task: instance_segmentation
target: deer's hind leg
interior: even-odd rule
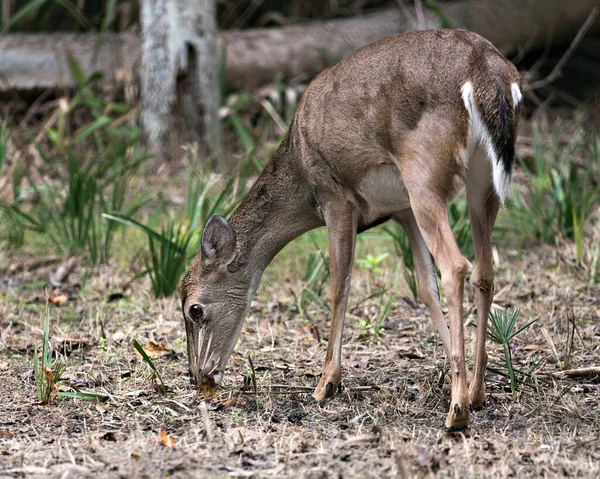
[[[485,350],[488,316],[493,298],[494,286],[493,282],[494,278],[491,241],[492,231],[499,208],[500,201],[490,181],[491,176],[490,163],[482,149],[478,149],[471,159],[467,179],[467,196],[475,254],[475,265],[471,279],[471,283],[475,286],[477,305],[477,333],[475,349],[474,374],[469,391],[471,405],[474,410],[482,410],[485,400],[485,394],[484,375],[487,363],[487,354]]]
[[[469,417],[469,396],[465,358],[463,319],[463,306],[464,280],[471,270],[471,264],[460,252],[450,227],[447,212],[447,203],[454,192],[452,186],[461,170],[457,161],[458,148],[447,148],[455,143],[455,131],[448,131],[446,136],[441,125],[431,123],[423,126],[424,131],[420,131],[413,144],[419,148],[406,148],[399,161],[403,179],[406,185],[410,198],[410,203],[419,229],[441,272],[442,284],[448,303],[448,313],[450,328],[450,354],[449,359],[452,378],[451,402],[445,425],[448,430],[458,430],[467,426]],[[436,142],[423,143],[423,138],[436,138]]]
[[[451,358],[450,339],[450,333],[441,309],[437,281],[437,275],[432,256],[419,229],[413,213],[411,209],[406,209],[394,215],[393,219],[400,224],[405,231],[409,240],[413,257],[418,288],[419,296],[421,300],[428,310],[432,320],[433,325],[440,335],[447,358]]]

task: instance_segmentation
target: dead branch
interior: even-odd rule
[[[557,379],[578,378],[582,378],[591,379],[600,377],[600,367],[591,367],[587,368],[582,368],[551,372],[540,372],[536,373],[536,376],[541,377],[551,377]]]

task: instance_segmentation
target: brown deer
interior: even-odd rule
[[[450,362],[452,379],[451,403],[445,426],[453,431],[467,426],[470,410],[482,409],[485,399],[484,376],[487,359],[485,348],[487,321],[493,294],[491,235],[498,209],[509,191],[521,92],[517,70],[491,43],[474,33],[461,30],[433,30],[401,34],[367,45],[318,75],[304,92],[288,132],[277,151],[229,221],[215,215],[208,220],[202,235],[201,249],[182,281],[181,292],[191,376],[196,383],[218,385],[235,346],[252,297],[268,264],[285,245],[305,232],[324,225],[328,230],[331,280],[331,329],[322,376],[312,396],[319,401],[334,394],[340,385],[343,326],[350,287],[356,234],[392,218],[405,228],[413,250],[420,297],[429,310]],[[475,268],[461,255],[448,223],[447,201],[465,183],[475,251]],[[478,322],[473,375],[465,367],[463,319],[463,279],[470,274],[477,294]],[[438,265],[448,304],[449,330],[441,311],[434,262]]]

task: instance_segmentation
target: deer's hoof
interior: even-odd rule
[[[331,375],[324,373],[313,393],[314,400],[321,401],[327,398],[333,397],[337,391],[341,389],[341,376],[337,374]]]
[[[483,385],[479,388],[475,389],[470,389],[469,393],[470,401],[470,405],[471,411],[478,411],[483,409],[484,407],[486,395],[485,394],[485,389]]]
[[[451,407],[445,422],[445,430],[448,432],[454,432],[459,431],[464,429],[468,426],[469,418],[469,408],[467,404],[460,405],[460,404],[455,402]]]

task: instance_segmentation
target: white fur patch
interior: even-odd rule
[[[511,177],[506,174],[493,145],[493,140],[475,105],[473,87],[472,82],[466,81],[461,88],[462,98],[470,117],[468,140],[467,144],[474,142],[472,140],[478,141],[485,150],[492,165],[492,176],[494,188],[502,203],[503,203],[509,192]]]
[[[407,189],[397,166],[393,165],[381,165],[372,169],[367,176],[363,178],[356,188],[358,192],[363,198],[367,200],[369,207],[367,218],[363,218],[365,223],[370,223],[378,218],[410,207],[410,201]]]
[[[522,94],[517,83],[512,83],[511,86],[511,90],[513,103],[513,107],[515,108],[519,105],[522,100]]]

